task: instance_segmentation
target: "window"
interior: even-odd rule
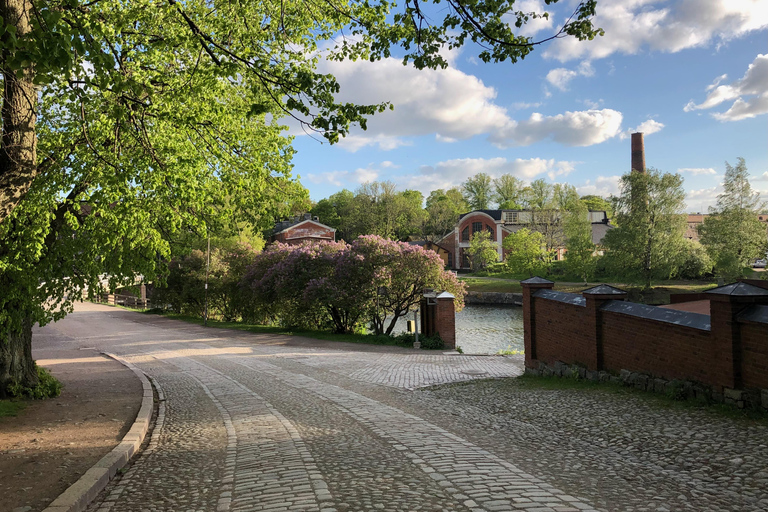
[[[509,212],[504,212],[504,222],[508,224],[516,224],[520,221],[519,220],[518,212],[511,212],[507,211]]]
[[[495,241],[495,235],[493,227],[489,226],[491,225],[485,225],[486,231],[488,231],[490,235],[490,240]]]
[[[448,252],[448,260],[447,264],[448,268],[453,268],[453,253]]]
[[[483,225],[482,222],[473,222],[472,225],[472,231],[473,235],[475,233],[481,232],[482,230]]]
[[[469,225],[462,230],[461,237],[461,241],[464,242],[468,242],[470,238],[469,233]]]

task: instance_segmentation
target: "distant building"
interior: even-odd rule
[[[445,260],[448,267],[456,269],[470,268],[470,259],[466,251],[469,247],[472,236],[478,232],[487,231],[496,245],[498,254],[498,261],[503,261],[505,256],[502,244],[505,237],[523,228],[531,228],[532,211],[528,210],[476,210],[460,216],[459,221],[454,230],[435,244],[447,252]],[[596,245],[600,245],[607,231],[614,228],[610,224],[605,211],[589,211],[589,217],[592,228],[592,240]],[[565,254],[565,247],[557,248],[556,259],[562,259]]]
[[[709,214],[694,213],[696,214],[687,214],[687,228],[685,238],[690,240],[699,241],[699,234],[698,230],[700,225],[703,224],[705,218],[709,216]],[[758,214],[758,220],[764,223],[768,226],[768,213]]]
[[[440,256],[443,261],[444,265],[449,268],[453,268],[453,255],[451,250],[436,243],[429,241],[421,240],[419,241],[409,241],[408,243],[411,245],[417,245],[422,247],[425,249],[434,251]]]
[[[319,222],[319,218],[310,216],[312,214],[305,214],[301,216],[297,216],[292,219],[276,222],[269,240],[270,243],[279,242],[293,245],[297,245],[306,241],[335,241],[335,237],[336,229],[330,227]]]

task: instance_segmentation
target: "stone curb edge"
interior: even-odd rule
[[[120,443],[109,453],[100,460],[79,479],[54,500],[43,512],[82,512],[106,486],[119,470],[123,468],[140,447],[150,426],[153,410],[153,388],[146,375],[134,365],[118,356],[107,352],[100,353],[119,362],[134,372],[140,380],[143,388],[143,395],[140,409],[133,424]]]

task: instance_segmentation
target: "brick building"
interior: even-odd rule
[[[497,247],[499,261],[503,261],[505,255],[502,246],[502,242],[508,235],[521,229],[531,227],[532,212],[528,210],[476,210],[460,216],[459,221],[454,230],[436,243],[440,247],[447,253],[445,259],[448,267],[456,269],[469,268],[469,259],[466,253],[471,239],[474,233],[485,231],[489,232]],[[589,211],[589,217],[592,227],[592,240],[596,245],[600,244],[607,231],[614,227],[610,224],[605,211]],[[566,249],[562,247],[557,250],[556,259],[563,259]]]
[[[307,241],[335,241],[335,237],[336,229],[330,227],[319,222],[319,217],[312,217],[309,213],[302,216],[297,216],[292,219],[277,222],[269,239],[269,243],[278,242],[294,245]]]

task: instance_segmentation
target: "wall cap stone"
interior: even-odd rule
[[[760,288],[756,286],[741,282],[737,282],[705,291],[704,293],[711,294],[738,296],[768,296],[768,290]]]
[[[554,284],[554,282],[540,277],[539,276],[535,276],[530,278],[520,281],[521,284]]]

